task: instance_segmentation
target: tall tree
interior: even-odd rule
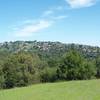
[[[80,53],[75,50],[71,50],[71,51],[64,55],[62,62],[58,68],[57,71],[57,75],[59,79],[71,80],[84,79],[91,79],[93,75],[94,77],[95,73],[95,66],[94,66],[90,63],[89,63],[84,59]]]
[[[18,53],[11,56],[6,60],[3,67],[3,71],[5,80],[5,88],[11,88],[17,86],[24,86],[34,83],[36,81],[35,77],[36,73],[35,75],[36,71],[36,67],[38,67],[38,64],[37,63],[39,59],[36,59],[38,58],[34,55],[33,57],[31,54],[27,53],[20,52],[22,53]]]
[[[99,55],[96,59],[96,62],[97,74],[96,73],[97,78],[100,78],[100,57]]]

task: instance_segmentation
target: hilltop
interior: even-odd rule
[[[79,51],[83,55],[88,58],[94,58],[98,55],[100,55],[100,48],[96,46],[92,46],[77,44],[72,44],[74,43],[70,44],[67,44],[59,42],[53,42],[47,41],[49,42],[32,41],[16,41],[14,42],[8,42],[0,43],[0,52],[5,51],[5,52],[14,53],[21,51],[32,52],[32,53],[36,53],[41,56],[46,57],[44,56],[51,57],[59,57],[71,49],[75,49]]]
[[[14,42],[5,42],[0,44],[0,88],[3,89],[11,88],[20,87],[26,86],[38,83],[50,82],[75,80],[84,80],[95,79],[100,78],[100,48],[92,46],[75,44],[66,44],[59,42],[48,42],[28,41],[16,41]]]

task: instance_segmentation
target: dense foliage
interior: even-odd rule
[[[60,64],[57,70],[57,74],[58,78],[62,80],[62,79],[67,80],[77,80],[90,79],[95,76],[96,72],[96,68],[94,63],[91,62],[93,61],[89,62],[81,56],[78,52],[74,50],[75,51],[71,51],[65,55],[64,56],[62,63]]]
[[[15,42],[7,42],[0,44],[0,88],[9,88],[25,86],[36,83],[45,82],[52,82],[66,80],[83,80],[96,78],[100,78],[100,49],[97,47],[85,46],[81,45],[69,44],[70,45],[60,43],[58,42],[47,42],[27,41],[25,42],[21,41],[17,41]]]

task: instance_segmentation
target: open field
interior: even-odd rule
[[[11,89],[12,90],[1,90],[0,93],[0,100],[100,100],[100,80],[90,80],[88,81],[76,81],[64,82],[54,83],[40,84],[27,87]]]

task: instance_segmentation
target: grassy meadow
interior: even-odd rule
[[[76,81],[64,82],[54,83],[40,84],[27,87],[11,89],[9,90],[1,90],[0,93],[0,100],[100,100],[100,80],[90,80],[88,81]]]

